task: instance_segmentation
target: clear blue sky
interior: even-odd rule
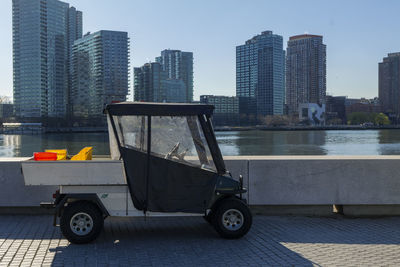
[[[67,2],[84,12],[84,32],[104,29],[127,31],[131,39],[131,66],[136,67],[153,60],[162,50],[168,48],[194,52],[194,80],[195,100],[202,94],[235,95],[235,46],[242,44],[248,39],[264,30],[270,30],[284,37],[284,48],[289,36],[306,33],[323,35],[327,50],[327,92],[336,95],[345,95],[351,97],[373,97],[378,95],[378,64],[387,53],[400,51],[400,24],[399,19],[400,1],[394,0],[376,1],[360,0],[349,1],[307,0],[300,1],[292,0],[248,0],[205,0],[199,1],[171,0],[68,0]],[[0,19],[0,74],[0,95],[12,95],[12,61],[11,0],[1,0]]]

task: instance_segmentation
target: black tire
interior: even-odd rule
[[[62,215],[60,219],[60,228],[63,235],[72,243],[79,244],[88,243],[96,239],[102,230],[103,229],[104,221],[103,215],[99,208],[93,203],[86,201],[80,201],[76,202],[70,203],[65,208]],[[83,225],[80,229],[75,222],[76,221]]]
[[[215,229],[221,237],[228,239],[237,239],[243,237],[250,230],[252,223],[252,216],[251,212],[249,208],[244,202],[239,199],[235,198],[227,198],[219,203],[215,210],[213,221],[213,225]],[[226,218],[232,218],[233,222],[229,220],[226,220]]]

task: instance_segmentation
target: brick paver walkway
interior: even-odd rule
[[[52,227],[52,216],[5,216],[0,218],[0,266],[16,265],[35,266],[41,265],[110,266],[114,265],[139,266],[251,266],[334,266],[400,266],[400,218],[357,219],[292,217],[286,216],[255,216],[253,226],[248,235],[239,240],[222,240],[203,219],[194,217],[176,218],[148,218],[146,222],[142,219],[124,218],[106,219],[105,228],[99,239],[88,245],[73,245],[63,238],[59,229]]]

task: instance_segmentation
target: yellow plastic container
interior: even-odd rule
[[[92,153],[93,147],[85,147],[77,154],[70,159],[75,161],[82,160],[92,160]]]
[[[57,161],[60,160],[67,160],[67,149],[58,149],[52,150],[54,149],[47,149],[49,150],[45,150],[45,152],[57,153]]]

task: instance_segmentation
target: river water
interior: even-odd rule
[[[242,131],[216,132],[217,139],[223,155],[342,155],[400,155],[400,130],[361,130],[315,131],[255,131]],[[109,154],[108,137],[107,133],[69,133],[67,134],[18,135],[0,135],[0,157],[21,157],[32,156],[34,152],[43,151],[46,149],[56,149],[67,148],[70,155],[75,154],[82,148],[86,146],[93,146],[95,155],[105,155]]]

